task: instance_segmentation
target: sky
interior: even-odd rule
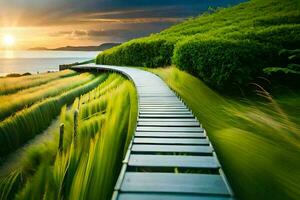
[[[14,40],[14,45],[9,48],[26,49],[34,47],[41,47],[54,48],[64,46],[78,46],[97,45],[107,42],[123,42],[137,37],[141,37],[158,32],[182,21],[187,18],[197,16],[206,11],[210,7],[224,7],[236,4],[242,2],[242,0],[0,0],[0,37],[2,38],[8,35],[13,36]],[[8,45],[2,42],[0,49],[7,48]]]

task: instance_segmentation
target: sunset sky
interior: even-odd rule
[[[13,48],[18,49],[26,49],[34,47],[43,47],[52,48],[70,45],[78,46],[89,45],[98,45],[105,42],[123,42],[133,38],[149,35],[151,33],[157,32],[183,20],[188,17],[196,16],[207,10],[209,6],[215,7],[232,5],[240,2],[243,0],[0,0],[0,37],[14,36],[14,43]],[[0,49],[6,48],[2,41],[0,45]]]

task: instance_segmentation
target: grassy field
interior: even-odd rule
[[[12,77],[0,78],[0,95],[6,95],[12,93],[28,88],[42,85],[51,81],[66,77],[77,75],[78,74],[74,71],[70,70],[66,70],[56,73],[45,73],[37,75],[31,76],[26,76],[14,78]]]
[[[2,120],[14,113],[22,109],[26,106],[28,107],[41,100],[51,97],[57,96],[67,91],[89,82],[95,78],[93,74],[84,73],[86,74],[82,74],[70,77],[58,79],[44,84],[19,91],[15,93],[0,96],[0,101],[2,102],[0,106],[0,120]]]
[[[134,87],[130,82],[121,76],[116,74],[108,75],[104,74],[94,78],[101,80],[94,89],[86,90],[84,95],[76,94],[77,97],[70,109],[65,106],[61,106],[60,122],[64,124],[64,139],[62,152],[58,152],[59,130],[58,126],[53,132],[53,138],[26,148],[20,155],[21,159],[16,159],[2,170],[0,181],[0,199],[100,199],[110,199],[115,182],[118,176],[124,154],[128,146],[135,128],[137,113],[137,99]],[[76,109],[79,113],[79,118],[76,138],[74,135],[74,114]]]
[[[290,91],[283,94],[278,94],[273,97],[261,91],[257,94],[263,94],[265,97],[258,97],[252,100],[246,99],[236,99],[222,96],[209,88],[200,80],[174,67],[170,68],[162,68],[149,70],[159,75],[174,90],[178,93],[192,110],[208,132],[208,134],[215,148],[236,195],[238,199],[252,200],[255,199],[272,199],[276,200],[291,199],[297,199],[300,195],[300,127],[300,100],[299,92]]]
[[[30,88],[24,89],[11,94],[0,96],[3,101],[1,104],[1,113],[6,113],[14,114],[3,119],[0,123],[0,142],[1,146],[0,153],[1,157],[6,155],[22,145],[49,126],[52,120],[59,114],[60,110],[63,105],[72,103],[75,98],[87,92],[95,87],[100,83],[106,79],[107,75],[95,76],[95,75],[87,73],[57,80],[54,80],[44,84]],[[61,72],[57,73],[61,75]],[[55,85],[60,84],[62,85]]]

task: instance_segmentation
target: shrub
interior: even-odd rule
[[[262,71],[262,67],[267,63],[274,63],[273,57],[277,54],[277,50],[269,46],[265,46],[252,41],[235,41],[219,39],[193,39],[191,40],[183,41],[177,45],[174,52],[173,61],[178,67],[195,75],[203,80],[209,85],[218,89],[227,89],[231,88],[235,85],[244,86],[252,80],[257,75]]]
[[[174,46],[173,42],[162,39],[156,40],[138,40],[125,44],[102,53],[98,55],[97,60],[97,64],[104,64],[123,65],[140,66],[151,67],[166,66],[171,64],[171,59],[173,52]]]

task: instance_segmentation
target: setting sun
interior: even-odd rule
[[[3,43],[4,45],[9,47],[10,46],[14,45],[15,41],[15,38],[11,35],[4,35],[3,38]]]

